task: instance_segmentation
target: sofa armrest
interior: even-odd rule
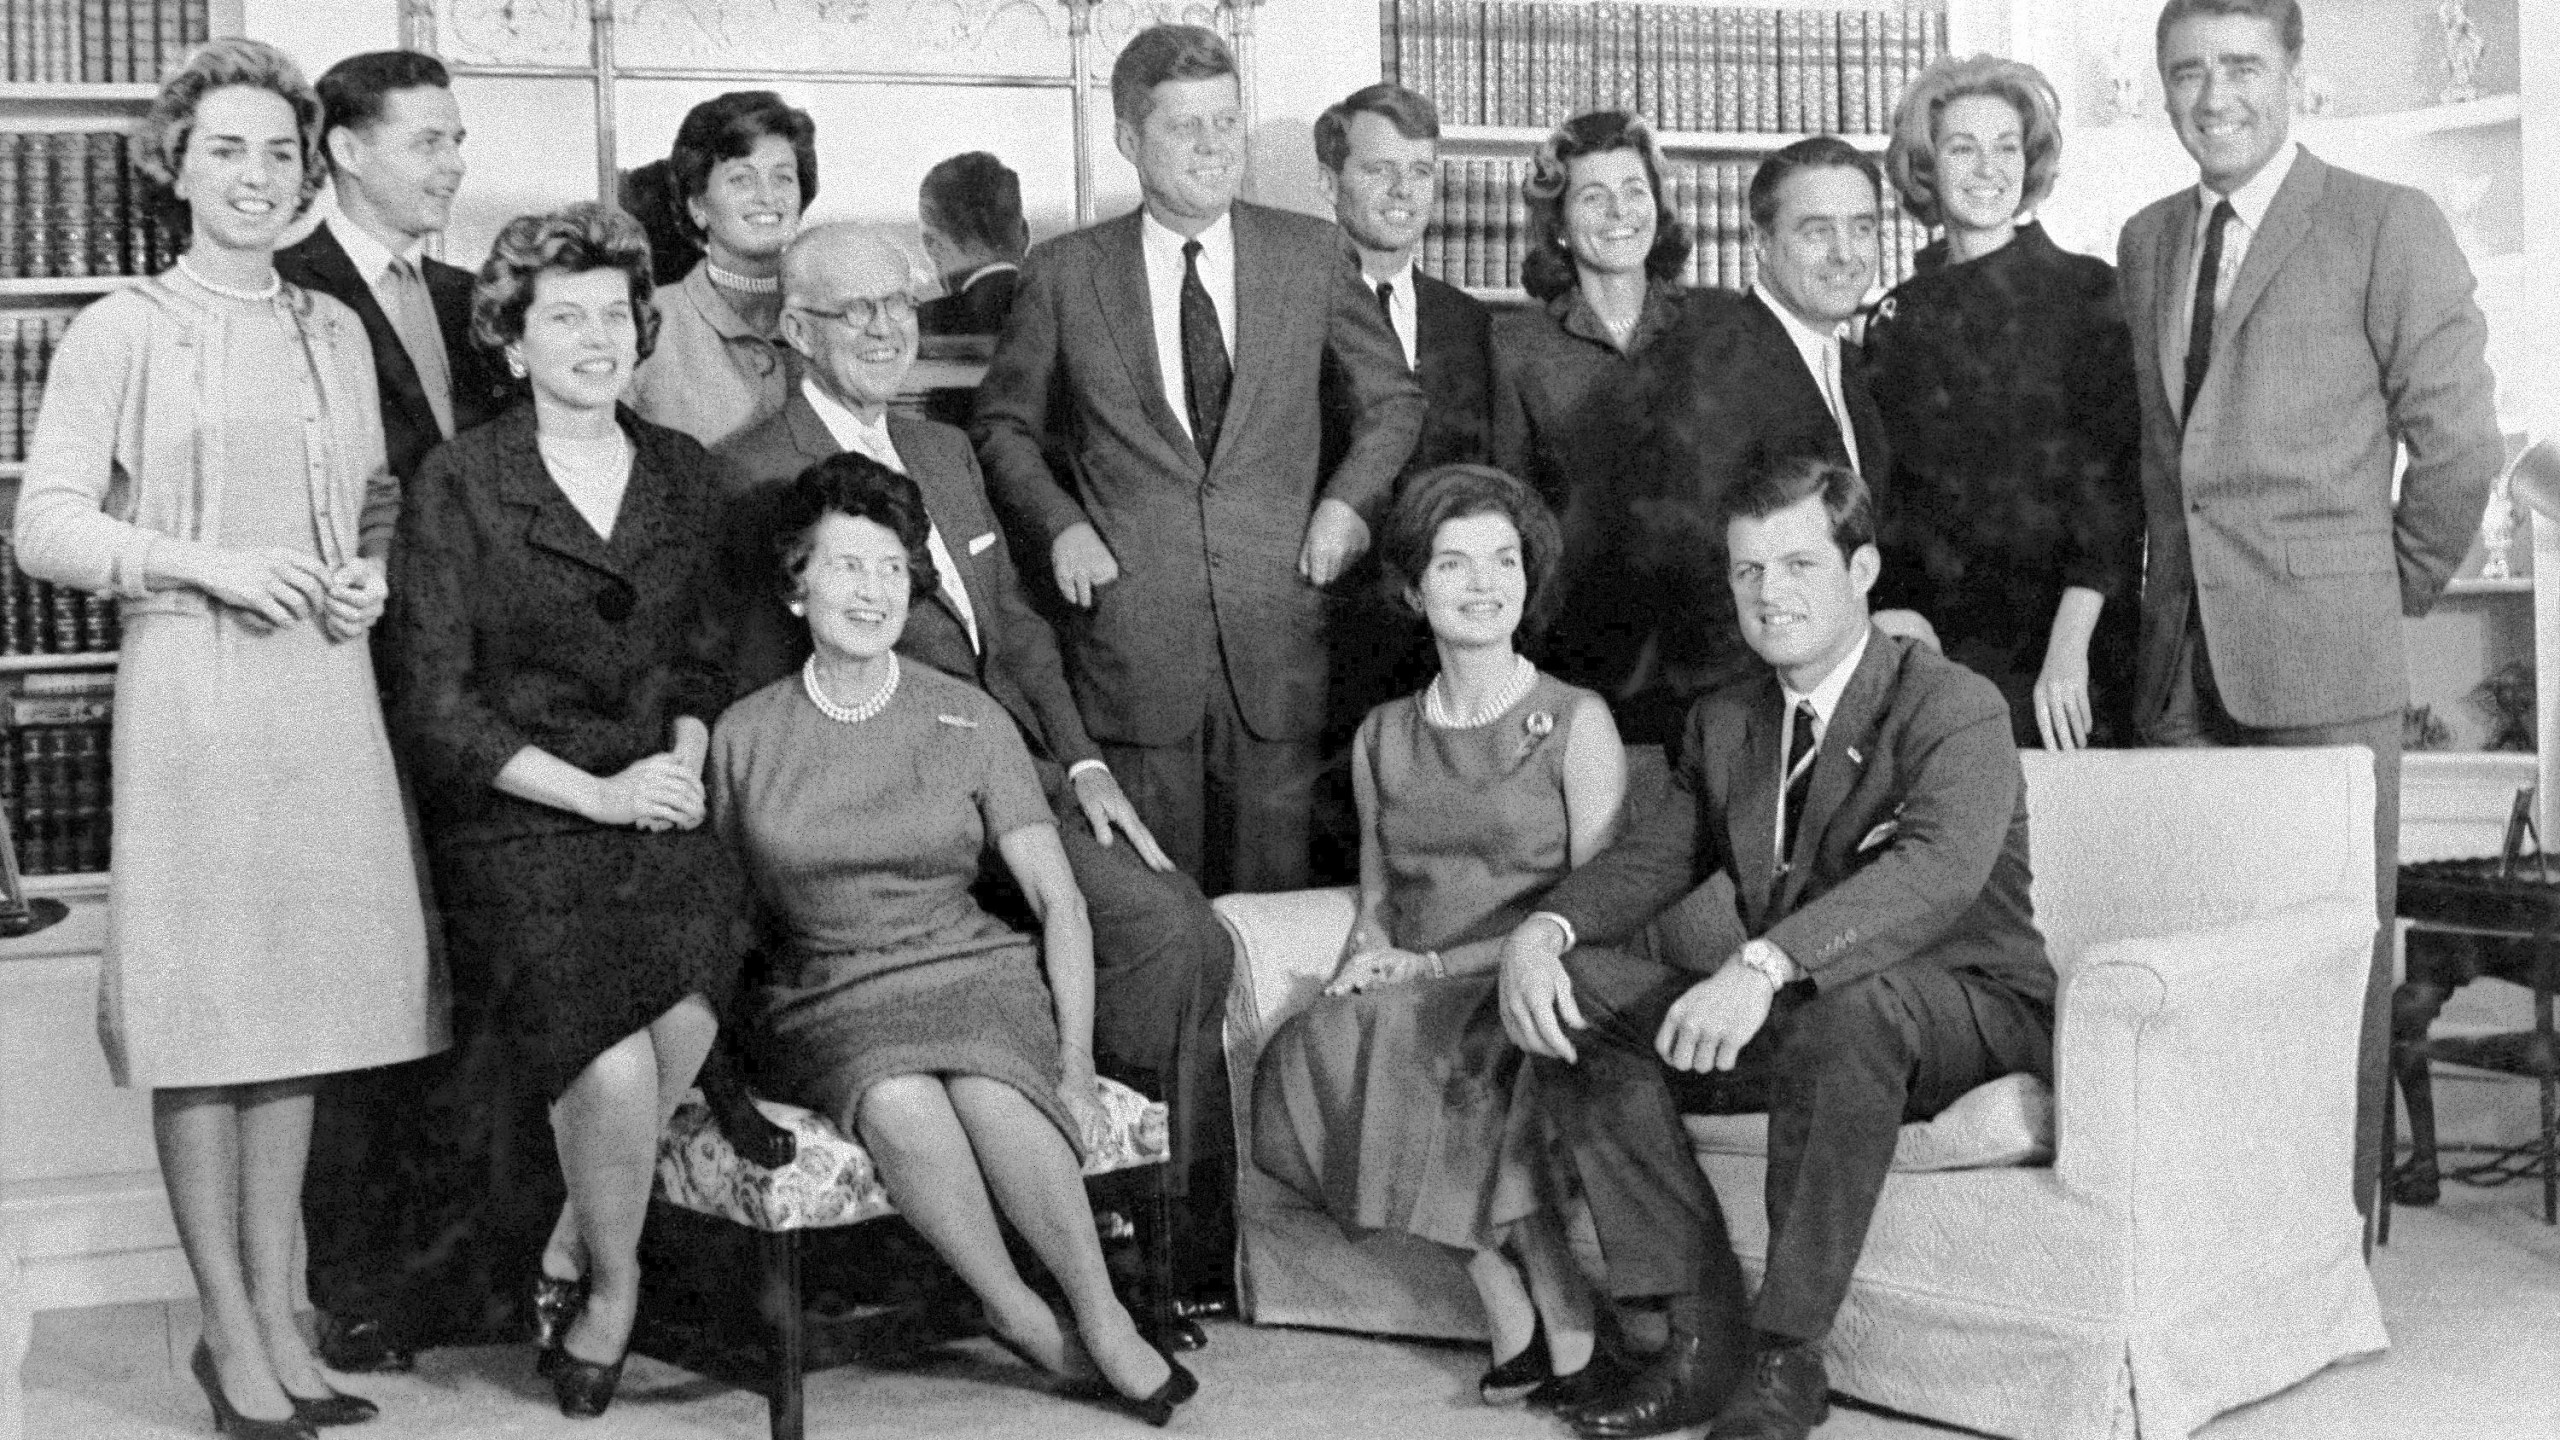
[[[2244,920],[2206,929],[2099,943],[2064,977],[2056,1032],[2057,1179],[2078,1197],[2127,1214],[2151,1243],[2201,1254],[2245,1254],[2277,1231],[2353,1219],[2349,1196],[2358,1036],[2376,918],[2368,899],[2332,897],[2277,908]]]
[[[1235,957],[1226,1018],[1227,1052],[1233,1073],[1249,1081],[1252,1063],[1277,1027],[1313,1002],[1333,969],[1356,918],[1357,890],[1349,887],[1294,892],[1226,895],[1212,905],[1233,936]]]

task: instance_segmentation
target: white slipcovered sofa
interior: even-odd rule
[[[2339,1360],[2386,1347],[2348,1187],[2357,1026],[2374,922],[2371,763],[2362,749],[2091,752],[2026,756],[2036,911],[2061,979],[2051,1134],[2051,1163],[1897,1174],[1886,1186],[1855,1282],[1826,1349],[1835,1390],[1910,1413],[2020,1440],[2183,1437],[2222,1411],[2274,1393]],[[1221,898],[1239,950],[1226,1030],[1239,1134],[1240,1298],[1249,1320],[1414,1336],[1481,1337],[1483,1318],[1453,1254],[1397,1234],[1349,1242],[1329,1218],[1252,1166],[1252,1075],[1264,1041],[1317,994],[1352,920],[1350,891]],[[1755,1281],[1766,1253],[1761,1116],[1691,1121],[1692,1139]],[[1966,1120],[2038,1124],[2036,1097],[2014,1083]],[[1905,1128],[1904,1156],[1935,1148],[1917,1125]]]

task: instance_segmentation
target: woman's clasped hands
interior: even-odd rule
[[[1369,989],[1408,983],[1432,977],[1437,969],[1431,956],[1382,944],[1348,953],[1323,991],[1326,996],[1360,993]]]
[[[597,778],[586,817],[598,824],[617,827],[627,826],[653,833],[674,829],[689,831],[700,825],[706,816],[705,792],[698,765],[689,766],[673,752],[659,752],[635,762],[614,776]]]
[[[209,597],[233,610],[253,632],[263,634],[317,617],[332,639],[343,641],[365,635],[381,617],[389,594],[385,568],[380,559],[359,556],[333,567],[312,556],[281,547],[241,548],[206,545],[197,547],[188,577]]]

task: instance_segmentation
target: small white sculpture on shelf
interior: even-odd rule
[[[2440,103],[2455,104],[2477,100],[2480,96],[2477,78],[2485,43],[2468,12],[2467,0],[2440,0],[2436,13],[2444,33],[2445,65],[2449,82],[2439,92]]]
[[[2480,577],[2485,580],[2506,580],[2513,575],[2511,552],[2516,535],[2512,466],[2502,471],[2494,483],[2479,527],[2484,556]]]

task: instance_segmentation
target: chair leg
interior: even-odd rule
[[[804,1440],[803,1373],[805,1354],[802,1318],[799,1238],[797,1231],[758,1232],[761,1272],[759,1307],[771,1331],[772,1374],[768,1391],[771,1440]]]
[[[1168,1163],[1156,1166],[1146,1206],[1149,1219],[1145,1240],[1148,1277],[1147,1324],[1150,1336],[1160,1343],[1174,1332],[1176,1321],[1170,1193],[1172,1184],[1172,1166]],[[2546,1085],[2546,1108],[2549,1091]]]
[[[2384,1105],[2375,1216],[2375,1247],[2387,1247],[2391,1236],[2398,1128],[2398,1108],[2395,1082],[2387,1081],[2384,1090]]]
[[[2553,990],[2546,985],[2537,985],[2534,999],[2537,1058],[2542,1068],[2538,1079],[2541,1131],[2541,1173],[2546,1226],[2560,1222],[2560,1093],[2560,1077],[2555,1077],[2550,1067],[2560,1060],[2560,1040],[2555,1040]]]

